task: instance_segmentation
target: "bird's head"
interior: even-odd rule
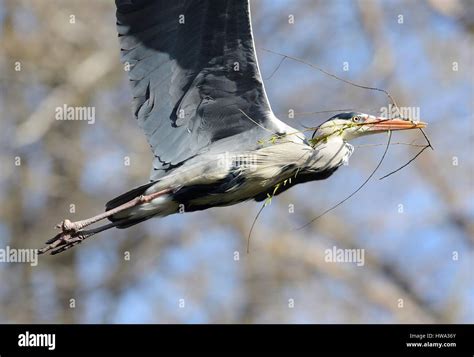
[[[314,145],[322,141],[326,141],[334,137],[341,137],[345,142],[365,135],[381,133],[396,130],[407,130],[427,127],[426,123],[400,119],[391,119],[381,118],[362,113],[354,112],[345,112],[336,115],[327,120],[318,127],[313,134],[311,141]]]

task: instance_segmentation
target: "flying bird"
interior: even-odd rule
[[[381,118],[357,112],[346,112],[333,116],[315,129],[311,138],[306,138],[303,132],[284,123],[274,115],[267,97],[258,64],[254,42],[248,1],[222,0],[116,0],[117,27],[122,61],[129,70],[128,75],[133,97],[133,115],[145,134],[152,151],[153,159],[149,182],[131,190],[106,203],[105,212],[89,219],[73,222],[65,220],[58,225],[60,233],[46,242],[47,246],[38,252],[57,254],[78,244],[97,233],[112,228],[126,228],[154,217],[236,204],[248,200],[263,201],[270,193],[278,194],[300,183],[328,178],[352,155],[353,147],[348,141],[364,135],[425,127],[425,123],[406,120]],[[85,228],[107,218],[109,223],[93,229]],[[275,192],[275,186],[284,181],[288,183]]]

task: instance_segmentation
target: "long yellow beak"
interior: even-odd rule
[[[369,126],[369,131],[373,132],[376,131],[382,131],[403,130],[408,130],[412,129],[425,128],[427,125],[427,123],[421,122],[415,122],[408,120],[396,119],[376,118],[373,120],[365,121],[364,125]]]

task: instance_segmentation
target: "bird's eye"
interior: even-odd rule
[[[353,122],[357,123],[361,122],[362,118],[361,117],[357,115],[358,116],[354,116],[352,119]]]

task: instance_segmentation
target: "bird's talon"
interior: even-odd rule
[[[64,251],[76,245],[81,243],[87,236],[80,234],[75,233],[70,231],[63,231],[52,238],[46,242],[46,247],[39,249],[39,254],[43,254],[49,251],[54,255]]]

